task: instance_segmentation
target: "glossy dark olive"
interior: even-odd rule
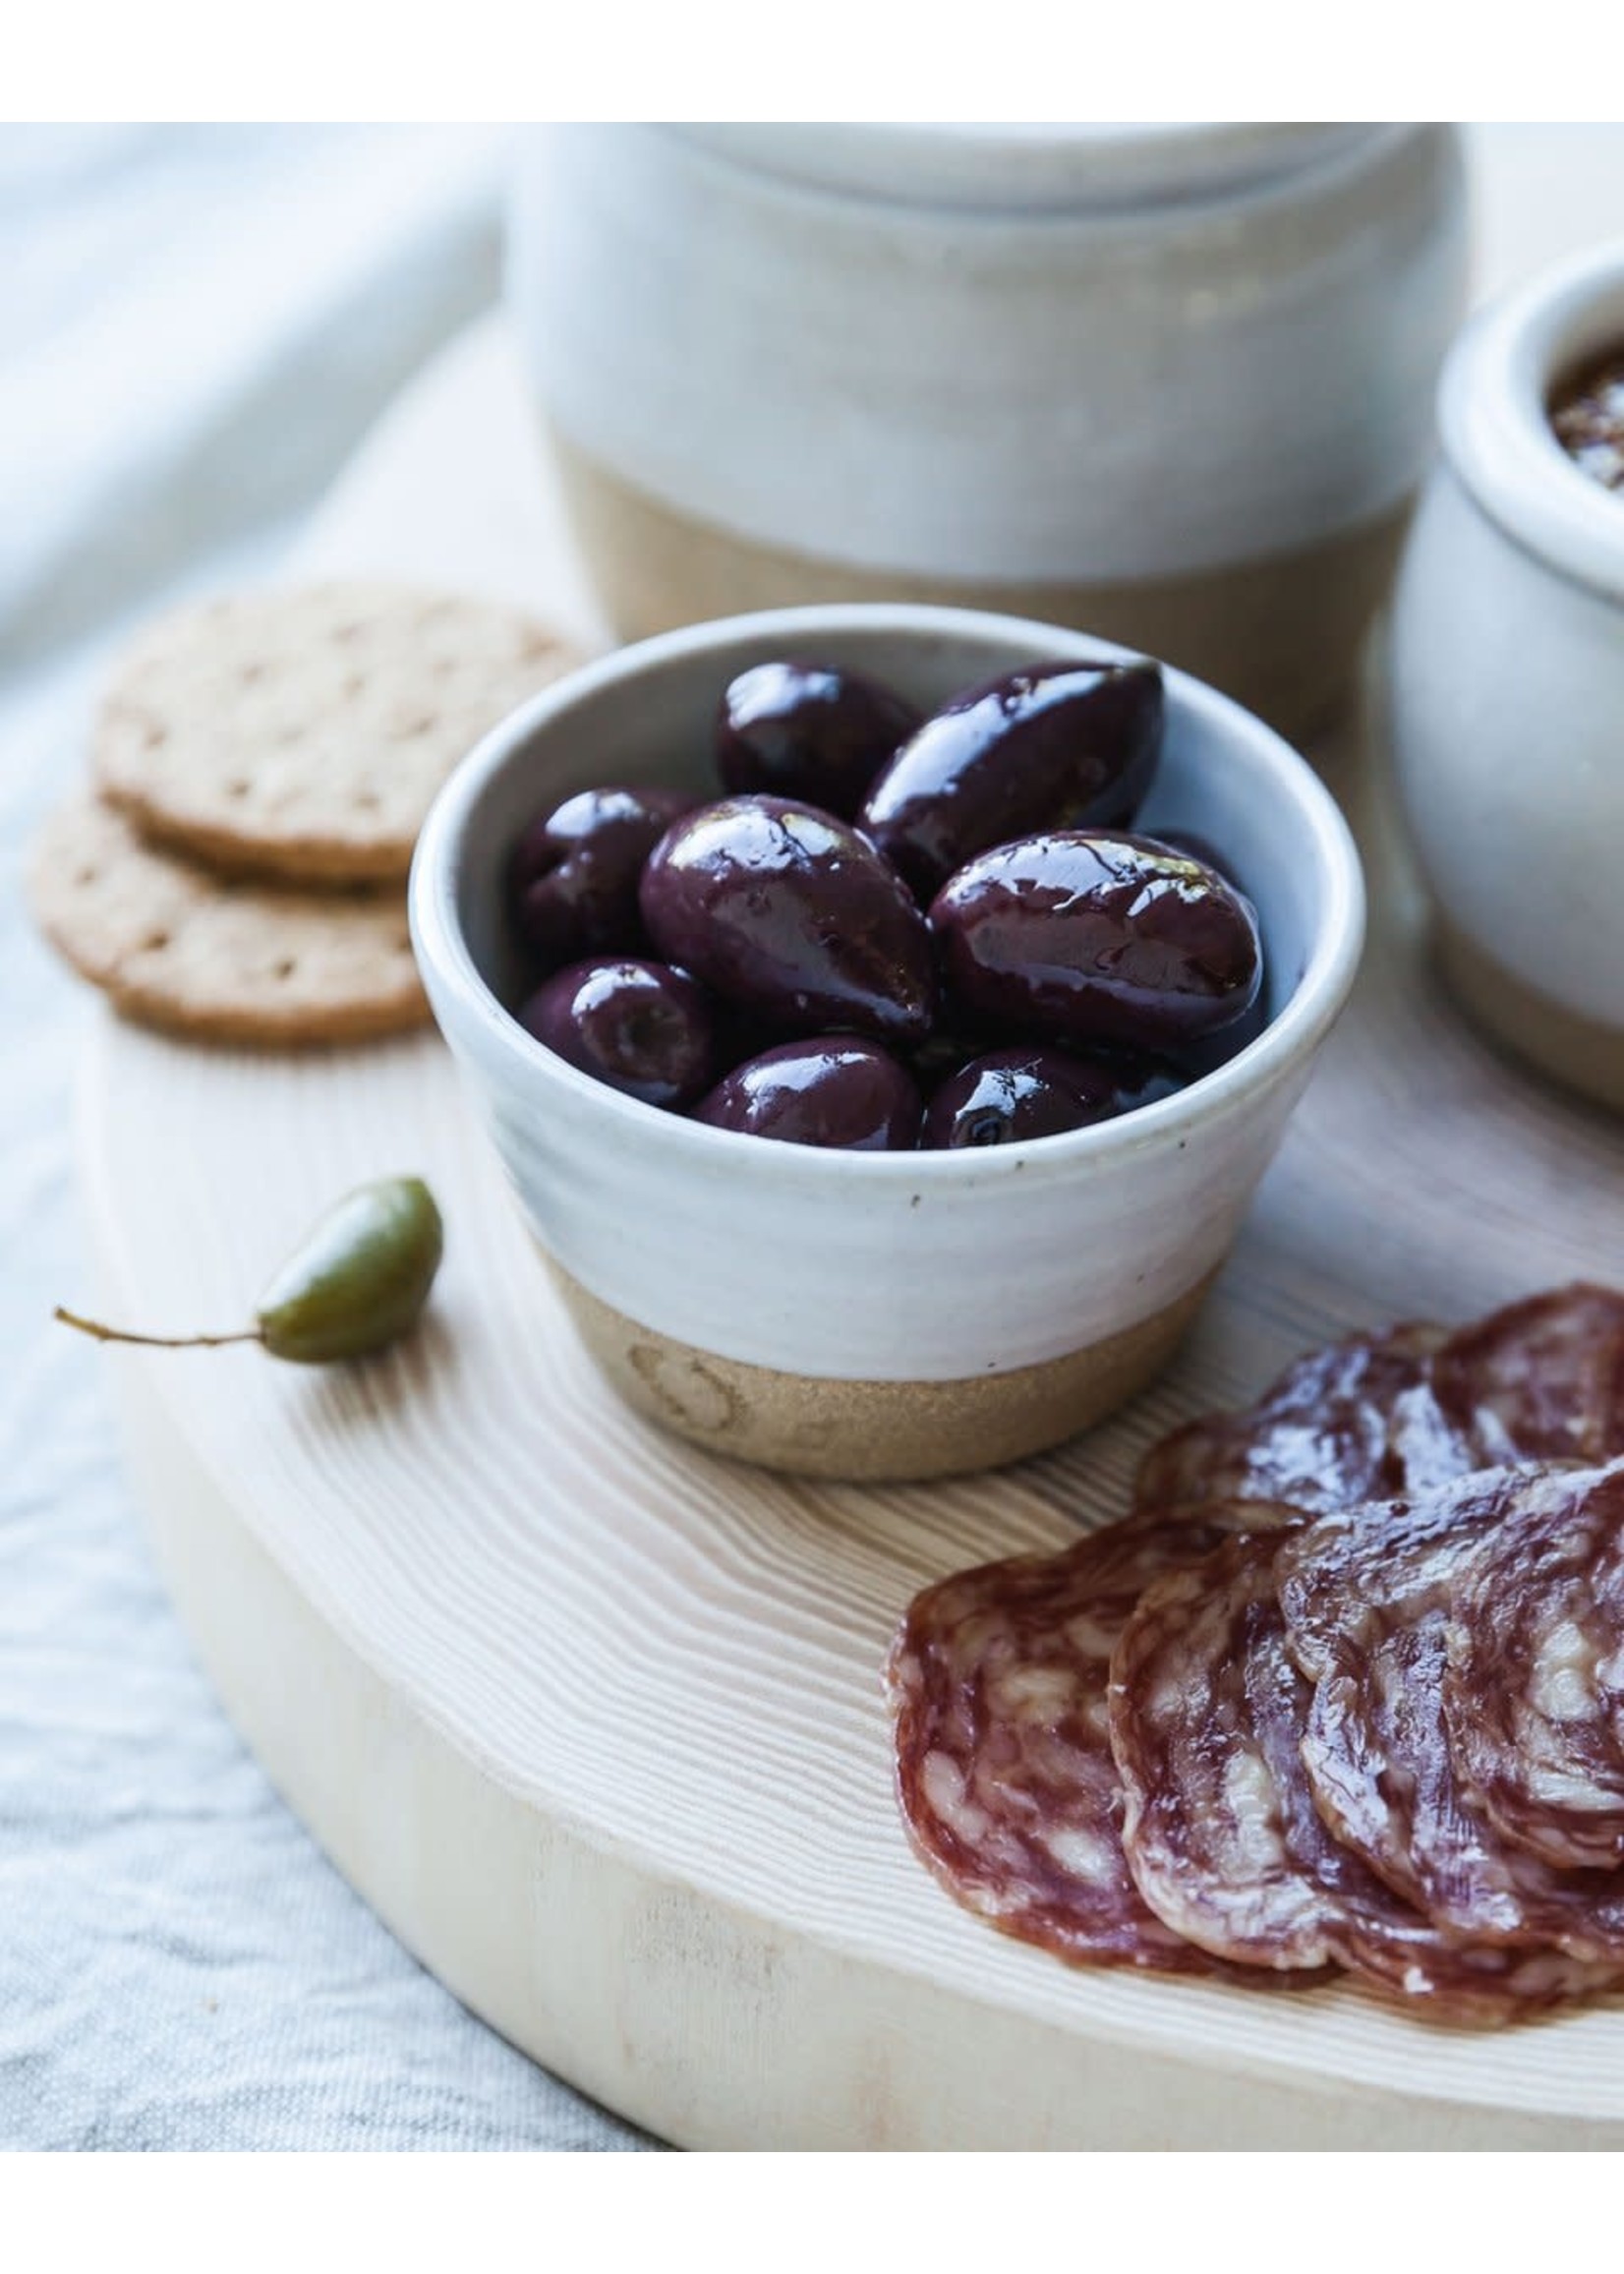
[[[1009,1040],[1008,1030],[972,1020],[956,1004],[940,1005],[937,1020],[926,1039],[908,1053],[908,1065],[927,1094],[973,1060]]]
[[[936,1092],[927,1111],[920,1141],[925,1148],[952,1149],[1009,1143],[1057,1135],[1113,1119],[1139,1102],[1124,1070],[1101,1059],[1086,1060],[1051,1047],[1031,1045],[1003,1049],[972,1060],[948,1079]]]
[[[1189,829],[1168,827],[1154,830],[1141,829],[1135,833],[1223,873],[1223,864],[1217,848],[1202,835]]]
[[[638,905],[638,887],[643,863],[669,825],[694,804],[693,798],[666,789],[613,787],[582,791],[534,820],[519,838],[511,863],[510,886],[515,921],[529,948],[549,967],[596,955],[633,953],[644,944]]]
[[[846,1028],[901,1046],[923,1038],[930,1025],[935,994],[934,949],[926,922],[900,880],[849,825],[806,803],[762,795],[726,799],[694,811],[670,829],[645,866],[639,898],[644,925],[662,956],[691,971],[719,996],[770,1019],[785,1035]]]
[[[735,793],[766,792],[807,801],[841,818],[852,819],[878,774],[920,725],[921,713],[890,690],[854,672],[804,662],[764,662],[739,674],[727,687],[719,712],[715,734],[719,773],[725,788]]]
[[[796,1038],[780,1023],[761,1012],[713,995],[711,999],[713,1019],[717,1041],[717,1063],[720,1069],[737,1066],[783,1041]]]
[[[1150,786],[1160,753],[1163,720],[1163,679],[1155,663],[1054,662],[1034,665],[967,692],[926,721],[877,781],[861,808],[859,826],[926,901],[968,859],[995,845],[1040,833],[1088,827],[1124,827],[1131,822]]]
[[[701,989],[685,974],[660,962],[631,959],[573,963],[547,980],[524,1006],[520,1020],[536,1038],[579,1070],[644,1103],[667,1108],[689,1104],[714,1079],[717,1064],[712,1012]]]
[[[1067,832],[1035,837],[995,848],[965,865],[939,894],[930,911],[948,983],[974,1012],[1072,1046],[1114,1045],[1159,1054],[1217,1031],[1247,1012],[1259,989],[1262,954],[1250,906],[1216,871],[1154,841],[1113,833]]]
[[[1237,1020],[1215,1032],[1179,1046],[1177,1053],[1177,1064],[1188,1082],[1198,1079],[1225,1064],[1261,1035],[1269,1022],[1267,1005],[1261,990],[1248,1009]]]
[[[917,1140],[921,1116],[921,1094],[907,1070],[883,1047],[850,1035],[832,1034],[781,1045],[732,1070],[695,1109],[695,1118],[721,1128],[781,1141],[832,1148],[867,1150],[912,1149]]]

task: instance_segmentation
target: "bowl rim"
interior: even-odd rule
[[[1624,600],[1624,500],[1583,471],[1559,442],[1549,422],[1552,385],[1590,356],[1616,344],[1624,350],[1624,238],[1616,238],[1557,262],[1486,306],[1462,333],[1447,357],[1439,387],[1438,416],[1444,454],[1470,495],[1503,533],[1562,575],[1612,601]]]
[[[1326,878],[1315,937],[1300,982],[1285,1009],[1238,1055],[1174,1095],[1089,1128],[993,1148],[868,1152],[777,1143],[653,1108],[594,1079],[537,1042],[507,1011],[479,971],[457,917],[457,891],[470,819],[490,787],[538,735],[604,688],[746,640],[804,652],[822,637],[869,631],[899,639],[966,637],[1032,652],[1137,661],[1137,650],[1039,619],[927,604],[851,603],[775,610],[706,620],[610,651],[538,692],[484,735],[441,787],[420,835],[408,886],[412,940],[442,1030],[448,1006],[456,1013],[454,1046],[466,1044],[489,1074],[502,1068],[519,1082],[566,1091],[633,1140],[653,1137],[657,1120],[673,1160],[687,1155],[696,1169],[801,1182],[809,1176],[877,1185],[979,1186],[1018,1175],[1025,1186],[1153,1147],[1182,1145],[1193,1132],[1240,1114],[1315,1050],[1341,1010],[1356,975],[1363,941],[1365,901],[1361,865],[1351,833],[1332,795],[1303,757],[1253,714],[1204,682],[1164,664],[1168,690],[1228,738],[1248,745],[1307,820]]]

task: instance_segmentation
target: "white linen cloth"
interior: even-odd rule
[[[647,2144],[485,2030],[400,1949],[321,1857],[224,1721],[161,1593],[117,1457],[96,1351],[49,1322],[50,1308],[87,1285],[74,1218],[70,1131],[73,1070],[89,1004],[33,941],[17,886],[29,832],[78,774],[98,676],[116,640],[156,605],[273,566],[307,510],[394,390],[496,291],[501,138],[440,129],[9,129],[0,134],[0,2148],[622,2148]]]

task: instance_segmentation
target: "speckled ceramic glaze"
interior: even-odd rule
[[[1302,758],[1238,706],[1178,672],[1169,673],[1166,755],[1142,825],[1187,828],[1210,844],[1258,908],[1268,958],[1269,1027],[1245,1052],[1191,1089],[1111,1124],[991,1152],[838,1153],[767,1141],[656,1112],[592,1081],[532,1040],[506,1011],[523,982],[503,911],[502,871],[516,832],[542,802],[602,780],[707,784],[710,724],[722,687],[752,662],[806,653],[879,676],[924,707],[1036,656],[1117,654],[1102,642],[1036,622],[929,608],[856,605],[737,618],[662,636],[594,664],[520,710],[472,753],[442,794],[421,839],[411,890],[414,939],[436,1016],[587,1343],[617,1387],[656,1418],[716,1449],[790,1470],[853,1477],[919,1476],[992,1465],[1054,1443],[1122,1402],[1165,1364],[1222,1257],[1353,978],[1363,932],[1358,859],[1336,808]]]
[[[1181,124],[1168,126],[597,126],[540,131],[520,147],[509,248],[509,292],[521,351],[552,435],[578,535],[616,628],[629,639],[696,618],[798,602],[908,599],[1003,610],[1089,627],[1184,665],[1296,733],[1334,702],[1391,574],[1405,512],[1426,459],[1435,373],[1465,301],[1466,197],[1457,136],[1441,126]]]
[[[1624,242],[1614,242],[1540,276],[1479,317],[1453,349],[1439,392],[1443,459],[1428,486],[1404,564],[1391,646],[1393,730],[1401,795],[1437,909],[1440,955],[1457,992],[1479,1022],[1545,1073],[1624,1110],[1624,898],[1618,879],[1624,833],[1624,499],[1581,471],[1557,442],[1547,417],[1551,394],[1572,372],[1624,337]]]

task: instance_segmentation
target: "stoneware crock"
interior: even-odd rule
[[[540,695],[482,741],[442,791],[421,838],[410,886],[413,936],[435,1015],[585,1342],[615,1387],[656,1420],[719,1451],[785,1470],[856,1478],[919,1477],[1000,1464],[1056,1442],[1117,1407],[1162,1368],[1196,1312],[1352,981],[1363,930],[1361,871],[1344,822],[1307,765],[1254,718],[1193,679],[1169,673],[1166,754],[1143,825],[1187,828],[1210,844],[1257,907],[1267,954],[1269,1025],[1235,1059],[1185,1092],[1108,1125],[997,1150],[878,1155],[822,1150],[744,1137],[650,1109],[589,1079],[534,1041],[507,1012],[526,984],[504,914],[503,875],[516,833],[538,808],[589,784],[656,781],[710,787],[709,735],[721,689],[743,667],[775,656],[814,657],[876,674],[927,708],[977,681],[1044,656],[1118,654],[1105,643],[1040,623],[928,607],[857,605],[762,614],[681,630],[612,654]]]
[[[1624,343],[1624,240],[1552,269],[1479,316],[1451,353],[1439,392],[1442,459],[1427,488],[1401,574],[1392,640],[1392,725],[1401,797],[1435,904],[1440,961],[1461,1001],[1487,1029],[1547,1074],[1618,1109],[1624,1104],[1624,501],[1576,466],[1553,437],[1547,412],[1553,388],[1594,355]]]
[[[1387,592],[1409,499],[1425,466],[1437,367],[1465,306],[1466,204],[1459,141],[1443,126],[1183,124],[1168,126],[596,126],[538,131],[520,145],[509,246],[509,294],[522,354],[552,435],[577,532],[614,626],[624,639],[744,609],[822,601],[910,599],[995,608],[1088,627],[1183,665],[1297,734],[1336,703],[1373,609]]]

